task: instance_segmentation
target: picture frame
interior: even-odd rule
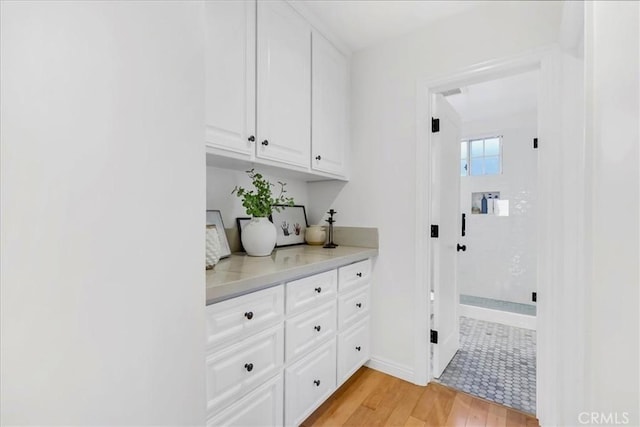
[[[252,218],[250,217],[237,217],[236,219],[236,223],[238,230],[238,235],[241,240],[242,231],[244,227],[245,226],[250,222]]]
[[[222,219],[221,210],[206,210],[206,225],[215,225],[218,232],[220,243],[220,259],[225,258],[230,256],[231,252],[229,244],[227,238],[224,225]]]
[[[305,244],[305,232],[308,225],[305,208],[304,206],[300,205],[289,206],[285,205],[273,205],[281,210],[279,212],[274,209],[270,218],[272,222],[276,227],[277,234],[276,241],[276,247],[280,247]]]

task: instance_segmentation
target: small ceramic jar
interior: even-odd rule
[[[326,231],[324,226],[317,225],[313,225],[306,228],[305,239],[308,245],[324,245],[326,238]]]
[[[215,225],[206,225],[206,263],[205,265],[207,270],[213,269],[215,265],[219,260],[221,247],[220,245],[219,236]]]

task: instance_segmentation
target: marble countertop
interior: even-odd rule
[[[319,246],[302,245],[276,249],[269,257],[251,257],[241,253],[233,254],[229,257],[222,260],[213,269],[206,272],[206,304],[208,305],[234,297],[270,287],[281,283],[335,268],[378,255],[378,249],[352,246],[342,246],[332,249],[325,249]]]

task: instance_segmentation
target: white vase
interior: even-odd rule
[[[272,252],[275,246],[276,240],[276,227],[265,217],[261,217],[257,218],[252,218],[250,222],[243,227],[241,237],[242,244],[248,256],[269,256]]]

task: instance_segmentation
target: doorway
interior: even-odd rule
[[[434,313],[432,328],[440,333],[447,330],[456,336],[433,344],[432,372],[436,381],[474,395],[535,415],[536,387],[536,322],[537,266],[537,123],[538,69],[448,90],[434,95],[433,105],[439,121],[433,141],[433,180],[437,189],[432,194],[434,214],[443,230],[442,241],[435,244],[432,261],[436,272],[433,279]],[[436,322],[444,310],[452,311],[450,294],[454,291],[455,316],[453,328],[447,328],[447,321]],[[460,189],[454,204],[444,192],[453,192]],[[457,218],[457,224],[446,224]],[[445,172],[450,167],[456,174]],[[438,296],[443,300],[437,305]]]

